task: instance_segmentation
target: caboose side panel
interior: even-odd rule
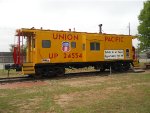
[[[132,60],[132,38],[131,36],[121,35],[104,35],[105,44],[104,45],[104,59],[107,60]]]
[[[38,45],[37,50],[37,63],[59,63],[76,62],[82,62],[83,58],[82,49],[82,35],[79,33],[68,32],[50,31],[42,31],[37,34]]]

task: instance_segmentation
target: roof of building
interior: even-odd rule
[[[12,56],[13,55],[12,52],[0,52],[0,56]]]

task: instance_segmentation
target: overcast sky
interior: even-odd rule
[[[98,26],[99,24],[103,24],[103,32],[111,34],[111,33],[116,34],[128,34],[128,25],[130,21],[131,29],[131,34],[133,35],[137,34],[138,18],[137,18],[140,12],[140,11],[143,7],[143,0],[0,0],[0,52],[9,51],[9,44],[14,44],[15,36],[14,37],[15,31],[15,29],[22,28],[29,28],[33,27],[38,28],[43,27],[43,29],[62,30],[68,30],[69,28],[73,29],[75,27],[76,31],[91,32],[98,32],[99,30]],[[137,43],[135,40],[134,45]]]

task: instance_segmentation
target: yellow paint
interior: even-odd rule
[[[122,60],[132,60],[132,40],[133,36],[123,35],[106,34],[90,33],[81,32],[61,31],[48,30],[32,29],[22,29],[20,30],[25,36],[26,34],[28,42],[27,57],[27,62],[30,62],[35,64],[40,63],[57,63],[76,62],[91,62],[102,61],[106,61],[108,60],[104,59],[104,50],[123,50],[124,52],[124,59]],[[68,52],[63,52],[62,49],[62,43],[65,42],[69,42],[70,46],[71,47],[71,41],[72,42],[76,42],[76,48],[71,48],[70,47],[70,51]],[[92,42],[96,42],[100,43],[100,50],[98,51],[93,50],[92,52],[90,49],[90,43]],[[51,47],[49,48],[42,48],[42,40],[50,40],[51,44]],[[80,56],[81,53],[82,55],[82,57],[76,58],[71,54],[75,54],[74,53],[79,55],[76,56]],[[126,49],[129,49],[129,54],[130,52],[128,59],[126,56]],[[72,58],[65,58],[64,59],[65,55],[69,55],[70,53]],[[33,37],[27,37],[31,35],[29,34],[34,34]],[[83,49],[83,45],[85,45],[85,50]],[[35,44],[35,49],[34,46],[34,42]],[[64,39],[61,37],[65,37]],[[50,62],[47,61],[49,60]]]

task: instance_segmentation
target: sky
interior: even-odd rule
[[[15,43],[16,41],[15,34],[15,30],[21,28],[30,28],[34,27],[39,29],[39,28],[55,30],[67,30],[75,28],[76,31],[83,32],[91,32],[98,33],[99,29],[98,25],[103,23],[103,33],[114,34],[123,34],[128,35],[129,21],[130,23],[131,35],[135,35],[138,34],[137,27],[139,25],[138,16],[140,12],[143,7],[143,0],[0,0],[0,52],[8,52],[10,47],[9,45]],[[138,42],[136,39],[133,44],[136,46]]]

